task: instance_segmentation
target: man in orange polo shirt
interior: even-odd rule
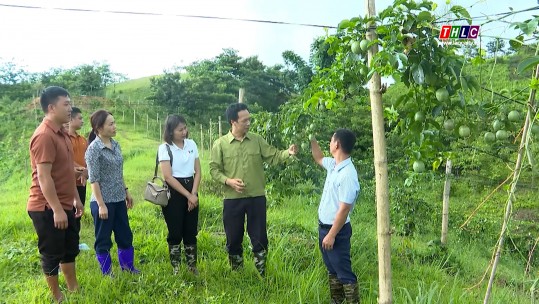
[[[80,109],[76,107],[72,107],[71,118],[69,125],[69,137],[71,141],[73,148],[73,156],[75,167],[80,170],[80,176],[76,178],[76,184],[78,192],[81,202],[83,206],[85,205],[86,191],[86,182],[88,178],[88,173],[85,158],[85,154],[87,147],[87,140],[76,131],[80,130],[82,128],[83,122],[82,114]],[[76,223],[77,221],[78,230],[80,233],[80,218],[77,218]]]
[[[59,287],[58,278],[58,268],[60,267],[64,275],[68,290],[73,292],[79,289],[75,268],[75,259],[79,252],[79,234],[76,228],[75,218],[83,215],[83,207],[76,190],[72,145],[68,135],[62,129],[62,124],[70,121],[71,107],[71,102],[69,94],[65,89],[58,87],[48,87],[43,92],[40,99],[41,106],[45,114],[43,121],[37,128],[31,138],[29,147],[32,172],[32,181],[29,198],[27,204],[27,210],[33,224],[38,237],[38,246],[41,257],[42,269],[45,275],[46,281],[55,301],[59,302],[63,301],[64,297]]]

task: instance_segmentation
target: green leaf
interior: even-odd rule
[[[528,30],[528,25],[524,22],[519,22],[521,23],[517,23],[519,29],[524,33],[526,33]]]
[[[524,37],[521,35],[520,35],[515,38],[511,39],[510,39],[509,43],[511,47],[512,48],[516,50],[520,48],[523,44]]]
[[[470,87],[469,87],[467,82],[465,78],[466,77],[460,77],[461,86],[464,92],[465,91],[469,90],[471,91]]]
[[[418,22],[428,21],[432,20],[432,16],[430,12],[426,11],[423,11],[418,14],[417,19]]]
[[[456,6],[451,7],[450,11],[456,15],[458,17],[463,17],[467,20],[470,25],[472,24],[472,20],[470,15],[468,11],[463,7],[459,5],[454,5]]]
[[[538,19],[531,19],[527,24],[527,30],[523,32],[527,35],[532,35],[537,28],[538,24]]]
[[[460,106],[461,108],[465,108],[466,104],[464,94],[463,96],[462,90],[461,92],[459,89],[458,94],[460,98]]]
[[[538,64],[539,64],[539,56],[534,56],[526,59],[519,63],[517,69],[517,74],[521,74],[524,71]]]
[[[434,161],[432,165],[432,167],[433,171],[437,171],[441,163],[442,162],[438,159]]]
[[[413,64],[411,72],[412,72],[412,76],[415,82],[420,85],[424,83],[424,72],[422,67],[418,64]]]
[[[440,115],[442,111],[444,106],[443,105],[439,105],[435,107],[432,111],[432,116],[436,117],[436,116]]]
[[[412,27],[415,21],[414,19],[408,19],[404,22],[403,27],[406,31],[410,31],[410,30]]]
[[[413,178],[409,177],[405,180],[404,184],[406,187],[410,187],[411,186],[413,182]],[[414,302],[413,301],[413,300],[410,295],[408,295],[410,299],[410,303]],[[407,291],[406,288],[405,291]]]
[[[402,76],[398,71],[392,74],[392,78],[394,79],[396,83],[398,83],[402,81]]]
[[[376,30],[377,34],[381,35],[385,35],[389,33],[389,30],[387,26],[379,25],[381,26],[377,26]]]
[[[453,67],[454,66],[449,66],[448,68],[454,77],[456,81],[457,79],[458,81],[458,76]]]
[[[477,80],[474,76],[467,76],[467,81],[470,88],[475,90],[478,91],[481,89],[481,88],[478,81]]]
[[[346,19],[343,19],[338,25],[338,29],[341,30],[347,28],[351,25],[350,20]]]
[[[403,53],[397,53],[397,55],[399,59],[403,65],[404,66],[406,66],[408,62],[408,57]]]
[[[475,56],[471,61],[472,65],[476,65],[474,66],[480,65],[486,62],[486,60],[481,56]]]

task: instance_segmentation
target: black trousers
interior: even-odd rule
[[[253,197],[236,199],[224,199],[223,220],[226,237],[226,246],[227,250],[230,255],[241,255],[243,252],[242,244],[245,227],[245,217],[247,217],[247,230],[252,246],[252,252],[259,252],[263,250],[267,250],[268,244],[266,225],[266,196]]]
[[[162,208],[163,215],[168,229],[167,243],[170,245],[178,245],[183,241],[183,245],[196,245],[197,241],[196,237],[198,233],[198,218],[200,202],[199,201],[199,206],[188,212],[188,199],[174,189],[170,188],[171,197],[170,198],[167,206]],[[176,178],[185,189],[191,192],[192,190],[194,180],[192,176],[189,178]]]
[[[54,215],[53,210],[48,208],[43,211],[29,211],[28,214],[32,221],[38,237],[38,246],[41,258],[41,263],[44,274],[51,276],[58,275],[59,263],[70,263],[75,262],[75,259],[79,252],[79,234],[76,228],[76,222],[73,210],[65,210],[68,220],[68,225],[67,229],[58,229],[54,227]]]
[[[77,186],[77,190],[81,201],[83,205],[84,206],[85,206],[86,194],[86,186]],[[77,231],[80,232],[81,226],[81,218],[79,217],[80,218],[76,218]]]

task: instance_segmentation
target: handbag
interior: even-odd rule
[[[170,198],[170,191],[168,186],[164,180],[157,175],[159,161],[157,152],[156,159],[156,163],[153,177],[151,181],[148,181],[143,195],[145,200],[149,202],[159,206],[166,207]],[[169,146],[167,144],[166,146],[170,159],[171,166],[173,161],[172,153]],[[161,180],[161,185],[156,183],[155,182],[157,178],[160,182]]]
[[[164,207],[168,206],[168,201],[170,197],[170,192],[167,185],[164,180],[157,176],[154,176],[152,180],[147,182],[147,186],[144,192],[144,199],[149,202]],[[156,178],[161,181],[161,185],[155,183]]]

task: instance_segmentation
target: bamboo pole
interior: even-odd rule
[[[536,89],[531,88],[529,98],[527,106],[527,112],[516,162],[513,174],[513,179],[508,197],[500,235],[497,245],[492,266],[491,274],[489,280],[483,304],[487,304],[490,298],[497,268],[499,262],[507,228],[510,218],[512,209],[512,205],[515,200],[515,194],[517,185],[520,175],[525,149],[528,144],[530,136],[529,131],[530,122],[535,116],[535,103]],[[539,79],[539,65],[537,65],[535,69],[534,80]]]
[[[450,180],[452,168],[452,161],[448,158],[446,162],[446,173],[444,186],[443,197],[443,202],[442,221],[441,240],[441,244],[445,246],[447,243],[448,221],[449,207],[450,188],[451,180]]]
[[[375,72],[370,80],[370,94],[374,151],[374,163],[376,179],[377,226],[378,252],[379,292],[378,303],[383,304],[388,304],[392,303],[392,282],[391,259],[391,238],[389,208],[389,188],[388,179],[387,156],[383,111],[381,87],[381,79],[379,74]],[[366,37],[370,41],[377,39],[376,26],[375,22],[369,22],[369,26]],[[376,13],[375,6],[375,0],[365,0],[366,10],[369,17],[373,17]],[[368,51],[368,66],[372,67],[374,58],[378,51],[378,45],[372,45]]]

